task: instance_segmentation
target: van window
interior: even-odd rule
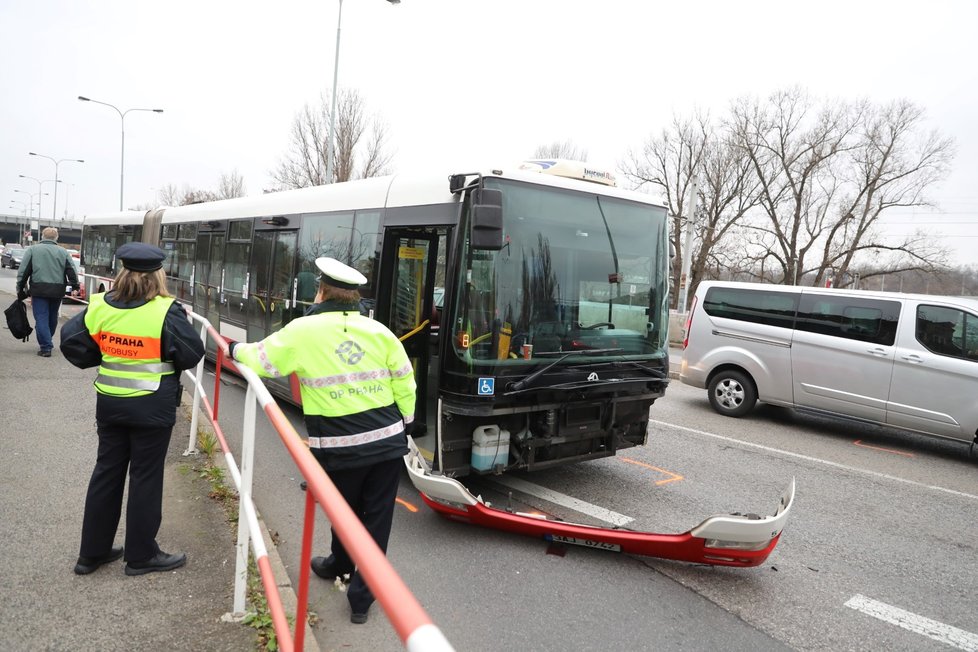
[[[797,305],[797,294],[784,292],[723,287],[712,287],[707,292],[703,304],[705,312],[712,316],[787,328],[792,328]]]
[[[917,310],[916,327],[916,339],[927,349],[937,354],[974,360],[978,361],[978,317],[958,309],[929,305],[920,305]]]
[[[800,302],[796,326],[798,330],[889,346],[894,343],[900,307],[900,302],[871,299],[813,294],[803,294]]]

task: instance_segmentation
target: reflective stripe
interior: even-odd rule
[[[349,435],[332,437],[308,437],[309,448],[332,448],[347,447],[361,445],[398,435],[404,431],[404,425],[401,421],[386,427],[353,435]]]
[[[172,373],[176,370],[171,363],[142,363],[144,364],[107,362],[103,361],[100,366],[105,369],[112,370],[112,371],[157,373],[161,374]]]
[[[283,375],[269,359],[264,345],[264,341],[257,343],[258,360],[264,370],[272,377],[281,377]]]
[[[414,372],[413,368],[410,363],[409,363],[399,368],[393,372],[393,376],[399,378],[407,376],[413,374]]]
[[[341,384],[346,384],[393,377],[401,378],[413,373],[413,367],[408,364],[392,372],[388,369],[381,369],[352,373],[318,377],[300,377],[300,384],[310,387],[318,388]],[[274,367],[270,364],[264,364],[267,359],[262,359],[263,367],[270,372]]]
[[[310,387],[319,388],[340,384],[346,384],[391,377],[391,372],[387,369],[374,370],[320,377],[300,377],[300,384]]]
[[[156,391],[160,384],[159,380],[149,380],[130,378],[125,378],[113,376],[109,376],[99,373],[94,383],[107,386],[149,391]]]
[[[413,422],[414,420],[414,415],[403,416],[403,420],[405,424],[409,424]]]

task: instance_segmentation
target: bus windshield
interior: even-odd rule
[[[496,179],[486,179],[485,186],[503,191],[504,243],[501,251],[472,251],[466,238],[463,243],[462,266],[456,298],[453,343],[457,355],[464,360],[498,364],[523,365],[537,357],[551,358],[570,351],[578,352],[567,360],[578,363],[592,351],[595,356],[619,355],[641,358],[663,354],[666,344],[666,307],[667,221],[665,208],[604,195]]]

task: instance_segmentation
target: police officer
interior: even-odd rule
[[[403,455],[407,453],[406,426],[414,420],[416,386],[412,367],[402,344],[387,327],[359,313],[359,288],[367,279],[358,271],[331,258],[318,258],[315,263],[321,274],[315,308],[258,343],[231,345],[231,357],[265,377],[278,377],[298,374],[310,450],[381,549],[387,550]],[[353,573],[347,596],[352,609],[351,622],[361,624],[367,621],[367,612],[374,598],[334,530],[329,558],[313,557],[312,570],[323,579],[331,580]]]
[[[86,497],[79,557],[73,572],[84,575],[125,555],[125,575],[136,575],[179,568],[186,562],[186,554],[166,554],[155,541],[161,522],[163,470],[181,391],[179,372],[194,367],[204,355],[204,346],[182,309],[167,292],[162,264],[166,254],[157,247],[142,243],[127,243],[115,253],[122,266],[111,292],[93,295],[86,310],[70,320],[62,329],[60,350],[70,362],[81,369],[98,366],[96,417],[99,440],[97,459]],[[129,477],[125,546],[113,546],[121,513],[127,470]]]

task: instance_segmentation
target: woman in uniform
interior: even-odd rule
[[[96,416],[99,441],[97,459],[86,497],[79,557],[73,571],[77,574],[90,574],[100,566],[125,556],[127,576],[175,569],[186,563],[186,555],[163,553],[156,540],[161,521],[164,464],[182,388],[180,384],[180,371],[194,367],[204,355],[204,346],[181,307],[168,295],[162,264],[166,254],[157,247],[142,243],[128,243],[119,248],[116,255],[123,265],[111,292],[93,295],[87,309],[70,320],[62,330],[60,348],[66,359],[79,368],[98,367]],[[113,546],[121,514],[127,471],[129,478],[125,546]]]

